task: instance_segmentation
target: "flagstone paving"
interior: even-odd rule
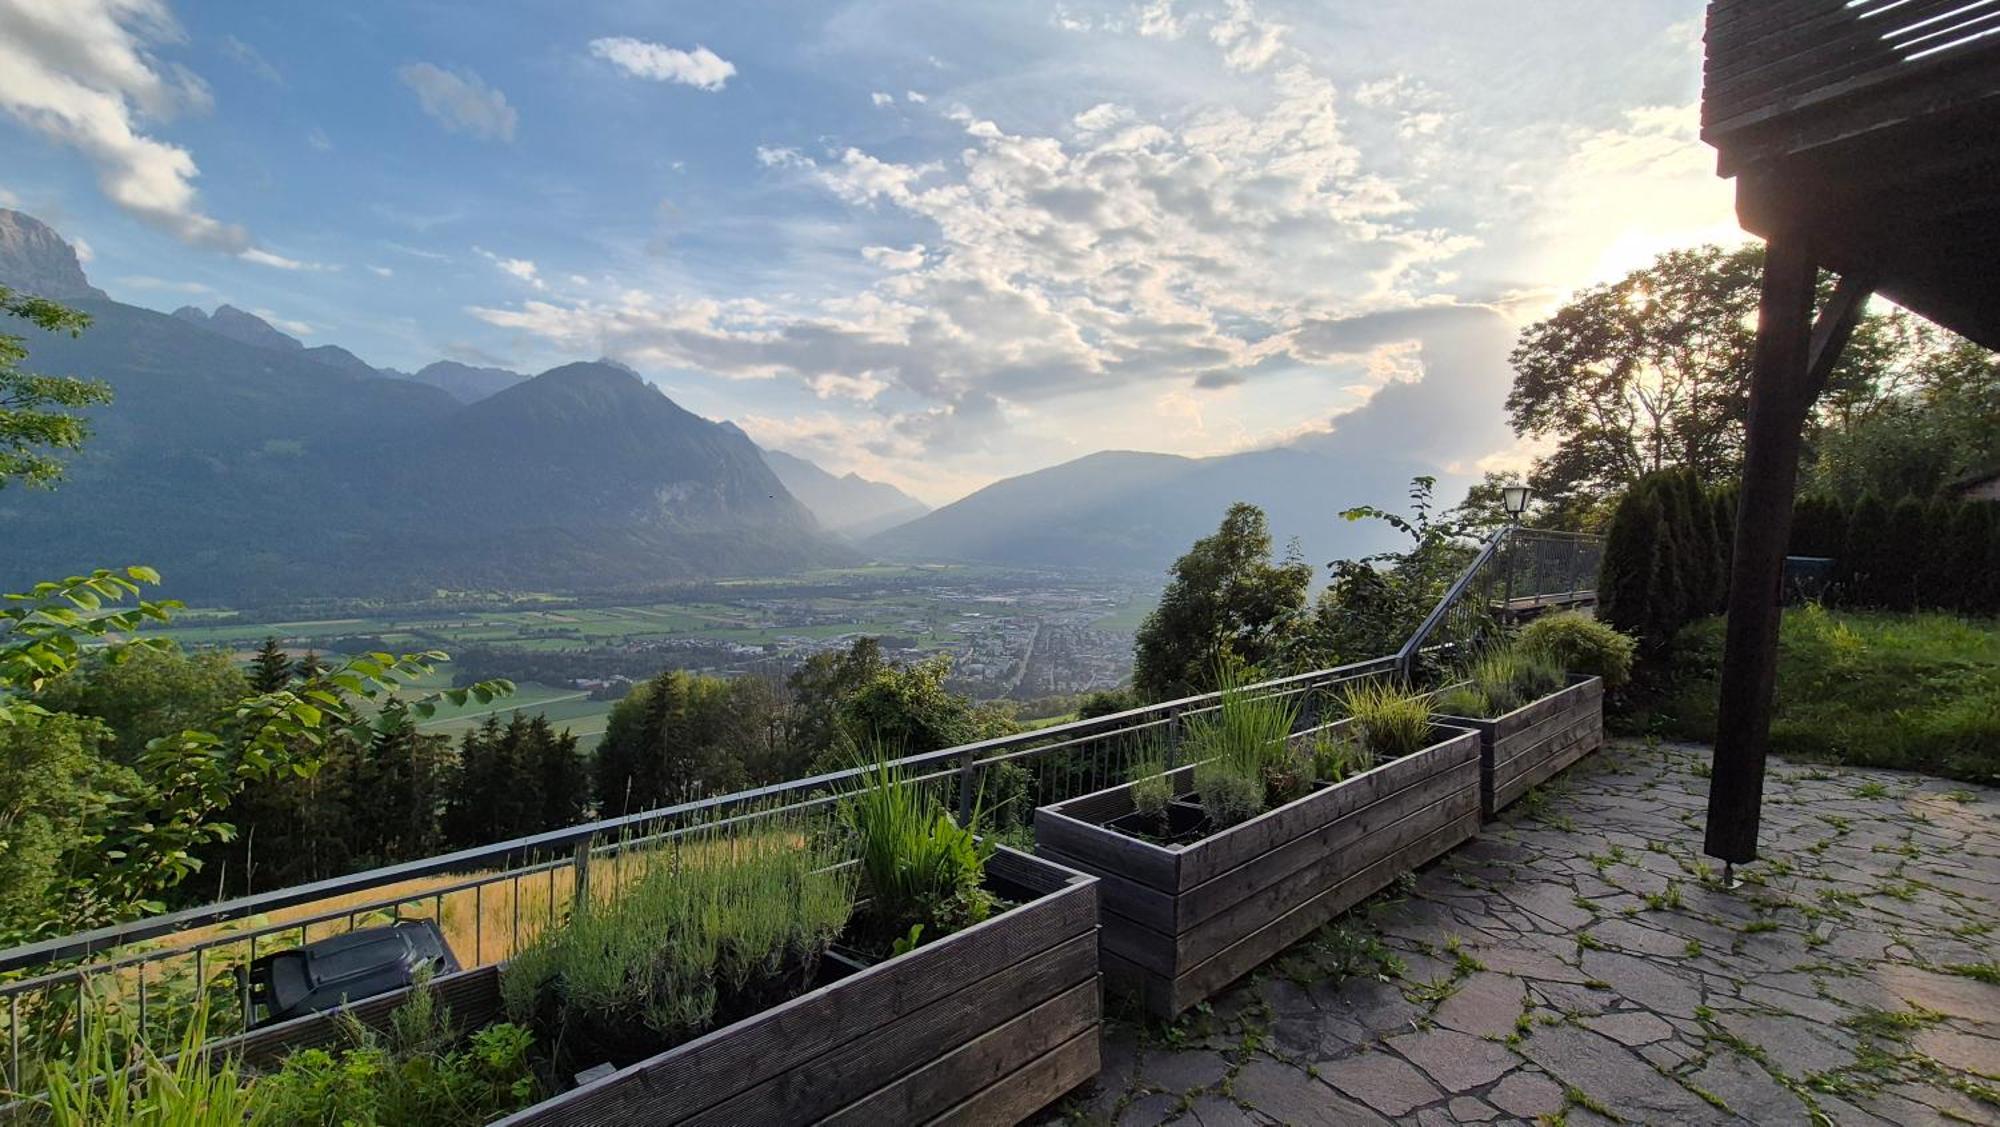
[[[1705,748],[1617,741],[1487,825],[1479,838],[1320,932],[1172,1026],[1117,1016],[1109,1025],[1099,1081],[1061,1104],[1054,1117],[1089,1123],[1271,1124],[1632,1123],[1879,1124],[2000,1123],[2000,791],[1888,771],[1771,764],[1761,863],[1745,867],[1734,890],[1699,850],[1707,785]]]

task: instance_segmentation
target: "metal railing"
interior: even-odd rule
[[[1592,606],[1596,601],[1596,579],[1602,563],[1603,536],[1505,525],[1491,535],[1394,656],[1396,667],[1405,678],[1415,678],[1421,654],[1443,645],[1476,648],[1495,635],[1500,628],[1523,613],[1555,608]]]
[[[624,880],[622,859],[696,832],[753,829],[768,818],[828,816],[862,774],[858,767],[727,794],[123,923],[0,951],[0,1040],[8,1052],[0,1087],[19,1092],[24,1080],[24,1047],[46,1049],[80,1035],[86,1011],[121,1011],[148,1042],[173,1044],[198,997],[208,1001],[209,1037],[224,1036],[246,1027],[252,1017],[247,976],[237,973],[263,954],[392,919],[436,920],[465,968],[503,963],[583,897],[616,897]],[[901,771],[967,818],[977,806],[991,831],[1025,834],[1033,809],[1123,782],[1141,756],[1159,755],[1175,765],[1188,721],[1218,707],[1222,694],[1209,693],[899,759]],[[1313,731],[1336,712],[1337,697],[1352,683],[1397,674],[1414,679],[1420,658],[1480,642],[1496,627],[1492,601],[1498,596],[1575,600],[1593,585],[1602,542],[1592,537],[1509,528],[1494,534],[1396,655],[1260,682],[1250,692],[1299,698],[1299,733]]]
[[[9,1065],[0,1071],[0,1086],[17,1093],[28,1080],[24,1048],[46,1049],[81,1037],[85,1011],[118,1011],[148,1043],[172,1045],[180,1035],[197,996],[207,999],[208,1037],[226,1036],[247,1027],[251,1016],[248,978],[238,972],[261,955],[391,919],[433,919],[444,930],[464,968],[502,963],[558,919],[567,905],[583,897],[617,897],[622,881],[620,859],[697,832],[753,829],[768,818],[828,816],[861,775],[856,767],[123,923],[0,951],[0,975],[31,975],[0,983],[0,1011]],[[1211,693],[898,759],[903,773],[967,816],[977,805],[988,827],[1004,835],[1024,832],[1034,808],[1123,782],[1140,756],[1163,753],[1174,764],[1188,720],[1219,707],[1221,695]],[[1250,691],[1299,699],[1300,731],[1319,726],[1346,685],[1394,673],[1394,660],[1383,658],[1257,683]]]

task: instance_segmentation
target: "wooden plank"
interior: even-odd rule
[[[1175,898],[1174,894],[1126,879],[1122,874],[1107,869],[1091,870],[1087,863],[1067,856],[1053,849],[1044,848],[1038,855],[1067,866],[1090,872],[1097,878],[1101,911],[1117,915],[1159,932],[1169,932],[1175,928]]]
[[[1504,777],[1496,773],[1493,790],[1496,809],[1503,809],[1535,786],[1553,776],[1602,746],[1601,725],[1593,723],[1588,732],[1582,733],[1575,741],[1540,759],[1511,771]]]
[[[1247,900],[1304,869],[1319,868],[1325,859],[1357,868],[1361,861],[1348,862],[1348,857],[1374,846],[1374,837],[1393,832],[1405,819],[1432,806],[1460,790],[1477,790],[1479,767],[1475,760],[1464,760],[1436,774],[1413,780],[1411,784],[1375,803],[1337,819],[1318,830],[1182,894],[1177,899],[1173,931],[1184,933],[1224,912],[1235,913]]]
[[[596,1122],[669,1123],[706,1108],[949,995],[968,978],[981,977],[1048,950],[1073,937],[1094,932],[1097,922],[1096,881],[1085,879],[1037,901],[1015,907],[981,923],[670,1050],[517,1114],[507,1124]]]
[[[1476,796],[1466,792],[1462,797],[1460,814],[1426,838],[1410,844],[1268,924],[1263,929],[1182,974],[1171,986],[1173,1012],[1161,1015],[1171,1017],[1222,989],[1348,908],[1390,884],[1401,873],[1419,866],[1475,835],[1480,821]]]
[[[1068,815],[1064,810],[1069,802],[1040,808],[1035,812],[1033,828],[1038,852],[1045,848],[1070,859],[1067,864],[1091,873],[1117,872],[1129,880],[1157,888],[1178,888],[1179,853]]]
[[[1344,880],[1463,817],[1467,810],[1478,812],[1477,766],[1469,763],[1459,768],[1459,782],[1416,810],[1395,821],[1355,837],[1349,849],[1322,855],[1321,862],[1303,867],[1235,902],[1229,909],[1177,934],[1174,941],[1173,962],[1179,968],[1193,967],[1289,913],[1295,906],[1309,902],[1326,888],[1338,886]]]
[[[1601,744],[1601,725],[1593,716],[1579,719],[1573,726],[1542,741],[1496,766],[1492,776],[1496,782],[1538,770],[1547,760],[1567,757],[1564,766]]]
[[[1101,987],[1094,978],[961,1045],[921,1069],[837,1111],[820,1121],[827,1127],[864,1127],[921,1122],[964,1103],[966,1094],[991,1087],[1029,1063],[1101,1025]]]
[[[1450,735],[1415,753],[1374,768],[1189,846],[1180,859],[1178,890],[1183,892],[1210,880],[1302,834],[1352,812],[1406,786],[1412,779],[1433,775],[1456,763],[1477,759],[1479,743],[1476,733],[1451,730]]]
[[[1004,1079],[974,1094],[930,1123],[952,1127],[1004,1127],[1019,1123],[1096,1076],[1101,1067],[1101,1026],[1092,1026]]]
[[[888,1024],[685,1120],[692,1125],[797,1122],[818,1118],[873,1093],[894,1078],[910,1072],[975,1037],[1008,1022],[1039,1003],[1062,994],[1079,984],[1098,982],[1097,936],[1085,934],[968,985],[923,1009]]]
[[[407,1000],[412,990],[402,989],[353,1003],[336,1010],[306,1015],[250,1032],[208,1043],[202,1050],[212,1058],[238,1056],[252,1068],[273,1068],[292,1052],[310,1048],[344,1047],[349,1043],[342,1016],[350,1016],[376,1032],[387,1032],[391,1014]],[[430,986],[439,1003],[449,1009],[454,1027],[468,1031],[490,1023],[500,1016],[499,967],[489,966],[437,977]]]
[[[1523,738],[1495,745],[1493,769],[1495,773],[1524,766],[1549,754],[1552,746],[1562,745],[1581,731],[1601,731],[1601,714],[1592,710],[1575,712],[1563,716],[1553,717],[1547,725],[1538,729],[1532,738]]]

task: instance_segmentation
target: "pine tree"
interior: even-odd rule
[[[1658,562],[1647,597],[1648,612],[1641,638],[1641,646],[1648,646],[1657,657],[1670,653],[1674,637],[1688,620],[1686,585],[1684,570],[1685,557],[1677,540],[1673,523],[1662,502],[1649,506],[1656,514],[1654,529],[1655,554]]]
[[[1846,546],[1838,572],[1843,590],[1843,602],[1850,606],[1867,607],[1884,605],[1892,563],[1886,558],[1890,553],[1888,507],[1878,496],[1871,493],[1863,495],[1853,508],[1848,520]]]
[[[451,743],[446,736],[421,733],[400,703],[387,706],[374,738],[361,756],[355,773],[352,839],[355,853],[371,864],[387,864],[428,856],[442,845],[442,818],[453,757]]]
[[[1830,496],[1810,495],[1799,499],[1796,506],[1788,551],[1791,555],[1839,559],[1845,548],[1846,509],[1839,499]]]
[[[327,666],[315,651],[309,650],[293,665],[293,675],[300,680],[309,680],[319,675],[327,670]]]
[[[1715,491],[1711,501],[1712,515],[1718,534],[1717,550],[1718,568],[1718,606],[1726,610],[1731,585],[1736,527],[1738,491],[1734,484],[1723,486]]]
[[[1987,600],[1993,580],[1986,572],[1988,543],[1997,535],[1993,514],[1997,506],[1980,502],[1962,502],[1954,506],[1948,544],[1945,552],[1950,578],[1948,605],[1963,613],[1976,615],[1993,614],[1997,608]]]
[[[1916,609],[1941,609],[1950,606],[1954,600],[1952,538],[1953,518],[1958,504],[1941,496],[1923,504],[1923,534],[1915,559],[1914,602]]]
[[[531,754],[526,766],[528,777],[537,784],[541,808],[537,832],[561,828],[584,821],[589,809],[589,779],[584,767],[576,736],[566,729],[559,733],[554,732],[544,717],[537,715],[531,722]]]
[[[1609,526],[1597,586],[1599,616],[1619,630],[1636,636],[1644,633],[1649,598],[1658,564],[1652,537],[1659,509],[1649,492],[1637,485],[1628,488],[1618,503]]]
[[[262,693],[272,693],[284,688],[292,678],[292,667],[289,655],[279,647],[277,637],[266,638],[252,661],[249,676],[253,690]]]
[[[1927,505],[1915,496],[1906,496],[1890,509],[1887,528],[1886,550],[1878,560],[1877,566],[1884,569],[1883,605],[1890,609],[1908,612],[1917,609],[1921,561],[1926,550],[1927,532]]]

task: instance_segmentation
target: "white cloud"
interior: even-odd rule
[[[912,90],[905,91],[905,97],[908,102],[916,104],[922,104],[926,103],[930,100],[925,94]]]
[[[318,331],[313,325],[299,320],[285,318],[267,309],[254,307],[251,312],[282,331],[295,336],[305,336],[314,334]]]
[[[203,112],[213,103],[204,83],[182,67],[160,63],[151,49],[178,44],[185,38],[162,0],[67,0],[59,4],[25,0],[0,1],[0,108],[29,129],[79,152],[97,168],[100,190],[121,209],[193,246],[239,254],[254,245],[244,228],[219,221],[201,209],[193,183],[199,171],[188,150],[147,135],[146,127],[188,111]]]
[[[696,369],[732,379],[790,380],[820,399],[866,396],[880,423],[864,440],[882,455],[978,450],[1050,399],[1142,383],[1178,387],[1226,388],[1291,357],[1292,329],[1302,318],[1339,316],[1413,301],[1416,277],[1469,248],[1471,239],[1422,224],[1398,186],[1367,173],[1338,121],[1332,84],[1297,65],[1272,71],[1260,109],[1204,109],[1175,121],[1147,120],[1115,107],[1085,110],[1076,137],[1016,134],[969,111],[950,114],[964,131],[962,149],[953,163],[904,163],[851,147],[815,159],[791,148],[760,148],[758,160],[846,203],[934,231],[916,247],[863,244],[861,257],[892,271],[864,289],[817,301],[703,300],[630,292],[608,298],[471,309],[489,324],[538,336],[567,351],[616,354],[652,366]]]
[[[544,281],[539,275],[537,264],[531,260],[502,256],[475,246],[475,251],[506,273],[530,285],[537,290],[546,288]]]
[[[1209,33],[1211,41],[1224,49],[1224,61],[1231,69],[1242,71],[1258,71],[1274,60],[1282,47],[1283,37],[1289,29],[1282,24],[1259,18],[1248,0],[1228,0],[1226,16],[1211,25]]]
[[[334,148],[333,142],[321,127],[314,126],[308,133],[306,139],[309,146],[317,151],[325,152],[330,151]]]
[[[895,100],[894,95],[884,92],[877,91],[870,94],[872,104],[877,107],[886,107],[894,104]]]
[[[260,248],[252,247],[240,252],[238,257],[245,261],[260,265],[291,271],[323,271],[333,269],[323,264],[307,262],[287,257]]]
[[[925,247],[921,244],[916,244],[906,249],[883,246],[863,246],[861,253],[866,261],[891,270],[910,270],[922,265],[925,259]]]
[[[1136,11],[1137,30],[1141,36],[1169,39],[1178,39],[1185,33],[1187,20],[1175,16],[1172,0],[1150,0]]]
[[[394,271],[391,267],[370,264],[366,268],[376,276],[386,278],[394,276]]]
[[[221,42],[221,50],[224,55],[245,68],[262,80],[276,86],[285,86],[285,80],[277,68],[252,46],[233,35],[225,35]]]
[[[513,140],[518,123],[518,114],[501,91],[488,85],[470,69],[448,69],[426,62],[405,64],[398,71],[399,79],[416,93],[423,111],[448,130],[484,139]]]
[[[95,257],[94,249],[83,237],[71,235],[67,238],[74,250],[80,264],[87,265],[93,261]]]
[[[633,76],[658,81],[688,85],[706,91],[720,91],[737,71],[736,67],[704,46],[697,45],[691,52],[628,37],[606,37],[593,40],[589,44],[592,55],[606,60]]]
[[[217,292],[210,285],[196,281],[163,279],[148,275],[126,275],[114,279],[117,285],[124,287],[190,295],[208,295]]]

